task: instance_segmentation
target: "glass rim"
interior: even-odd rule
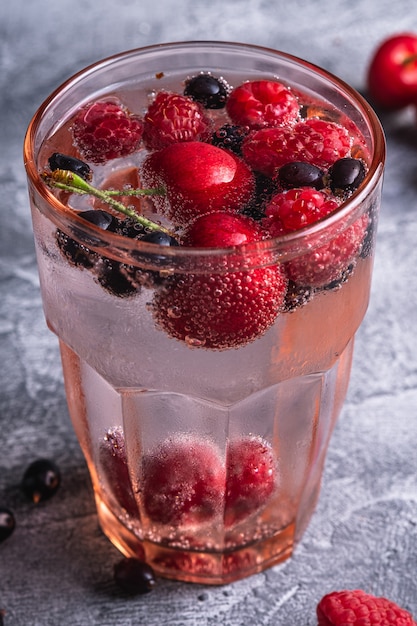
[[[95,240],[102,239],[105,243],[106,254],[114,258],[119,258],[117,251],[122,249],[124,256],[137,253],[167,259],[195,259],[201,257],[219,258],[236,257],[236,249],[239,248],[239,256],[258,252],[284,255],[304,239],[320,239],[326,229],[339,223],[345,223],[343,229],[354,220],[362,204],[381,178],[385,164],[386,148],[384,133],[381,123],[368,101],[353,87],[332,73],[304,59],[282,51],[254,44],[224,41],[200,40],[192,40],[155,44],[126,50],[104,58],[90,64],[76,72],[59,85],[39,106],[30,121],[25,135],[23,151],[24,164],[28,179],[37,193],[50,208],[49,214],[57,225],[69,228],[73,226]],[[366,122],[373,141],[373,151],[368,171],[360,188],[356,191],[333,212],[313,224],[281,236],[242,245],[223,248],[215,248],[180,246],[170,247],[128,238],[111,232],[105,231],[81,218],[76,211],[60,201],[43,180],[37,167],[34,147],[36,134],[41,122],[51,105],[65,92],[76,86],[79,81],[92,74],[130,57],[145,56],[155,52],[166,53],[184,48],[205,48],[233,51],[241,51],[246,49],[284,61],[309,71],[340,91],[352,104]],[[103,244],[96,247],[92,245],[92,249],[103,252]]]

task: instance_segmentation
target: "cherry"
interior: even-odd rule
[[[417,34],[406,32],[391,36],[382,42],[375,51],[369,65],[367,79],[369,93],[375,104],[387,109],[399,109],[417,101]]]

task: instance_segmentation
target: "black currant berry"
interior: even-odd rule
[[[8,509],[4,507],[0,506],[0,542],[5,540],[12,534],[16,526],[14,514]]]
[[[347,157],[337,160],[329,169],[328,174],[330,187],[334,194],[342,195],[350,193],[356,190],[365,178],[366,171],[364,163],[359,159]]]
[[[229,124],[226,123],[214,132],[211,139],[212,144],[218,147],[229,150],[240,156],[243,141],[248,133],[247,129],[241,126]]]
[[[22,488],[25,494],[36,504],[53,496],[59,488],[61,481],[60,471],[57,465],[53,462],[47,459],[38,459],[29,465],[24,474],[22,481]]]
[[[255,171],[255,192],[252,199],[242,212],[255,220],[259,220],[265,217],[265,205],[268,203],[272,196],[276,191],[276,185],[273,180],[269,177]]]
[[[217,109],[224,108],[228,94],[227,87],[223,81],[211,75],[212,74],[201,73],[187,81],[184,91],[184,95],[189,97],[198,102],[208,109]]]
[[[53,171],[57,170],[57,169],[68,170],[78,175],[85,180],[89,181],[92,177],[92,173],[91,169],[88,164],[77,158],[59,153],[56,152],[51,155],[48,161],[50,169]]]
[[[146,562],[131,558],[125,558],[117,563],[114,567],[114,578],[119,587],[130,594],[144,594],[152,591],[156,583],[155,575],[152,568]]]
[[[309,186],[319,190],[324,187],[324,172],[316,166],[307,162],[290,162],[279,168],[277,176],[277,181],[280,186],[285,189]]]
[[[309,302],[313,295],[313,291],[311,287],[307,286],[298,285],[290,280],[288,287],[285,298],[284,309],[285,312],[290,312],[303,306]]]
[[[166,232],[156,230],[146,234],[145,236],[141,237],[141,240],[150,243],[152,243],[164,246],[178,246],[179,244],[177,240]]]

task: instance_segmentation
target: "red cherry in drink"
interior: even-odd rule
[[[417,101],[417,34],[407,32],[394,35],[383,41],[375,51],[369,66],[367,78],[369,93],[375,104],[387,109],[399,109]]]

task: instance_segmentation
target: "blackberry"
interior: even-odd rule
[[[290,162],[280,167],[277,174],[277,180],[279,185],[284,189],[288,189],[302,187],[306,186],[313,187],[318,190],[324,188],[324,171],[312,164],[307,162],[295,162]]]
[[[78,175],[85,180],[89,181],[92,177],[92,171],[89,165],[77,158],[59,153],[56,152],[51,155],[48,161],[50,169],[53,171],[57,170],[57,169],[68,170]]]
[[[125,558],[117,563],[114,567],[114,579],[120,588],[130,594],[144,594],[149,592],[154,588],[156,581],[153,570],[146,562],[133,558]]]
[[[224,81],[215,77],[208,73],[201,73],[189,79],[186,83],[184,91],[184,95],[201,104],[207,109],[220,109],[225,107],[228,94],[227,86]]]
[[[240,126],[226,123],[214,132],[211,139],[212,144],[218,147],[229,150],[240,156],[242,144],[248,132],[247,128]]]
[[[57,465],[53,462],[47,459],[38,459],[29,465],[24,474],[22,481],[22,488],[25,494],[36,504],[53,496],[59,488],[61,481],[60,471]]]
[[[329,169],[328,173],[330,189],[337,195],[348,195],[357,189],[365,178],[366,172],[365,166],[362,160],[348,157],[338,159]]]
[[[5,507],[0,506],[0,543],[8,538],[13,532],[15,528],[16,524],[14,515],[11,510]]]

